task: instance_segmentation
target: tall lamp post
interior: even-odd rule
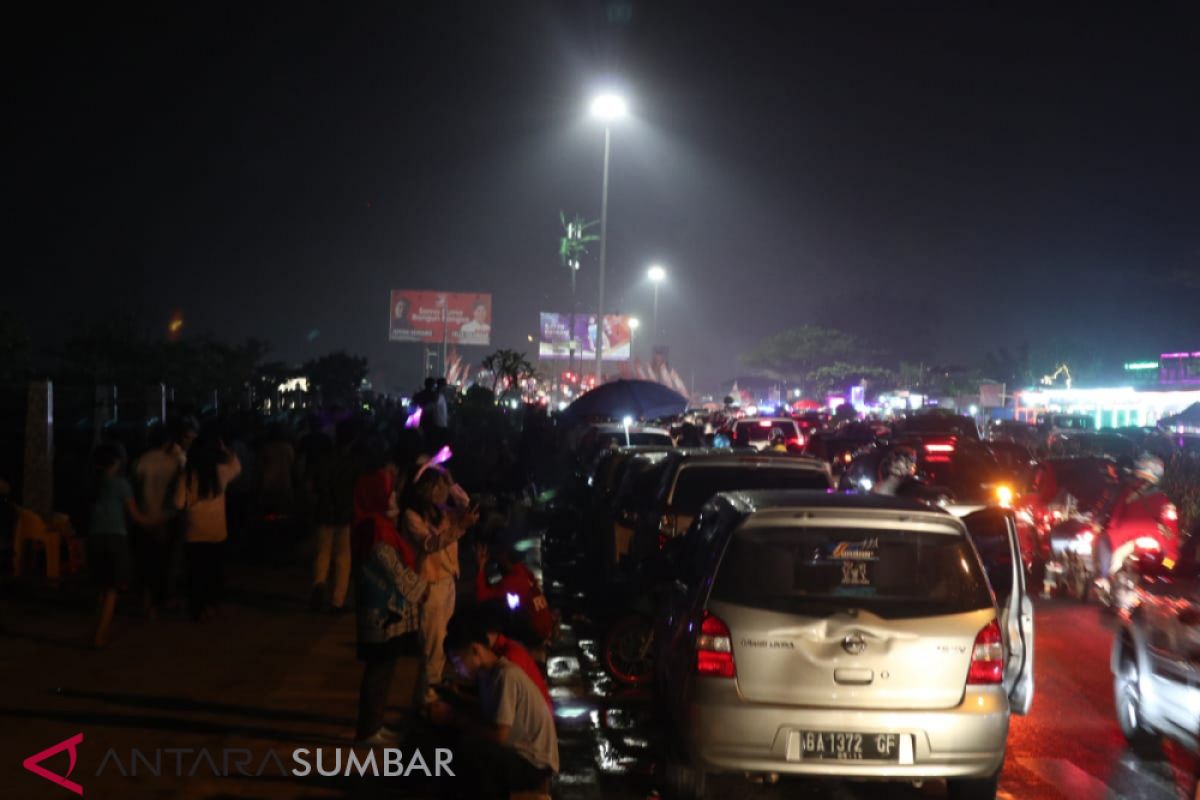
[[[658,322],[658,298],[659,286],[666,277],[666,271],[661,265],[653,265],[648,269],[647,276],[653,285],[653,314],[652,345],[656,343],[660,338],[661,334]]]
[[[590,106],[591,115],[604,123],[604,148],[599,265],[598,311],[596,320],[597,332],[595,345],[596,359],[596,386],[602,384],[603,335],[604,317],[604,295],[606,255],[607,210],[611,143],[611,124],[625,115],[627,111],[627,104],[621,96],[611,93],[604,93],[595,97]]]

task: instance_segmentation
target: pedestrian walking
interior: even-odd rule
[[[220,438],[210,432],[198,437],[190,448],[182,480],[178,482],[174,505],[183,512],[184,534],[189,576],[189,612],[193,621],[199,621],[219,609],[224,597],[224,545],[228,538],[225,489],[242,471],[238,457],[226,449]]]
[[[354,520],[354,493],[358,470],[353,452],[357,439],[358,426],[350,419],[337,424],[335,446],[318,457],[312,470],[309,487],[313,500],[314,520],[317,526],[317,546],[313,564],[313,581],[310,597],[312,611],[320,611],[328,604],[335,613],[344,610],[351,574],[351,526]]]
[[[400,658],[411,657],[424,662],[420,641],[420,610],[429,593],[429,584],[417,573],[417,550],[396,528],[398,513],[394,489],[396,470],[385,463],[363,473],[356,483],[354,494],[355,521],[353,535],[356,599],[357,657],[365,665],[360,690],[355,741],[364,745],[391,745],[399,742],[399,734],[384,726],[384,713],[397,663]],[[418,679],[414,688],[413,709],[420,708],[424,697],[423,681]]]
[[[447,625],[454,612],[456,597],[456,583],[460,572],[457,542],[478,519],[478,509],[449,503],[452,493],[464,500],[466,494],[451,481],[443,470],[427,463],[419,467],[406,493],[403,518],[404,529],[416,546],[420,557],[420,573],[429,585],[429,597],[422,609],[421,620],[422,645],[425,658],[426,702],[434,702],[438,697],[433,687],[442,682],[445,663],[443,644]]]
[[[466,680],[478,686],[480,696],[479,717],[443,702],[435,703],[430,709],[430,717],[435,724],[453,727],[463,734],[461,750],[455,753],[467,765],[459,774],[476,784],[469,796],[481,798],[509,798],[512,793],[523,792],[548,798],[552,779],[559,769],[558,742],[552,713],[538,687],[525,672],[506,658],[495,654],[485,632],[465,619],[456,618],[449,627],[444,644],[447,656],[456,672]]]
[[[101,648],[107,645],[118,592],[128,589],[132,575],[132,561],[127,518],[131,518],[138,526],[150,527],[158,523],[160,519],[144,515],[138,507],[131,484],[120,472],[124,463],[119,449],[113,444],[100,444],[93,454],[95,474],[89,517],[88,540],[89,562],[93,576],[100,591],[98,624],[93,637],[93,647]]]

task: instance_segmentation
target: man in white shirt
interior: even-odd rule
[[[444,645],[449,664],[464,678],[477,683],[480,693],[480,718],[453,709],[446,703],[435,703],[429,710],[434,724],[453,725],[469,736],[467,762],[477,762],[469,774],[478,775],[485,785],[480,790],[496,790],[502,798],[519,791],[549,796],[550,782],[559,769],[558,743],[553,716],[539,689],[524,671],[493,651],[483,628],[459,615],[451,621]]]
[[[134,471],[138,491],[139,507],[143,515],[163,522],[136,531],[136,552],[146,607],[151,614],[162,607],[172,594],[173,554],[181,549],[174,506],[170,501],[172,492],[186,464],[186,451],[196,436],[196,425],[185,418],[172,426],[167,439],[162,445],[146,452],[137,460]]]

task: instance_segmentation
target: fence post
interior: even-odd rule
[[[164,384],[160,382],[152,385],[149,389],[147,395],[147,409],[146,414],[147,422],[157,420],[160,425],[165,425],[167,413],[166,410],[167,405],[166,400],[166,388]]]
[[[93,421],[93,446],[98,445],[102,438],[105,427],[109,424],[117,421],[117,387],[112,385],[96,385]]]
[[[31,381],[28,390],[27,414],[25,430],[24,469],[22,504],[48,519],[53,509],[53,483],[54,461],[53,432],[53,390],[51,381]]]

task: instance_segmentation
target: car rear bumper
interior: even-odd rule
[[[695,700],[690,704],[687,731],[691,754],[708,771],[840,776],[853,778],[902,779],[991,776],[1003,765],[1009,722],[1009,703],[1002,687],[970,687],[959,706],[941,710],[868,710],[800,707],[752,703],[740,699],[733,681],[702,679],[697,682]],[[802,760],[798,749],[798,731],[821,731],[872,734],[899,733],[901,761]]]

